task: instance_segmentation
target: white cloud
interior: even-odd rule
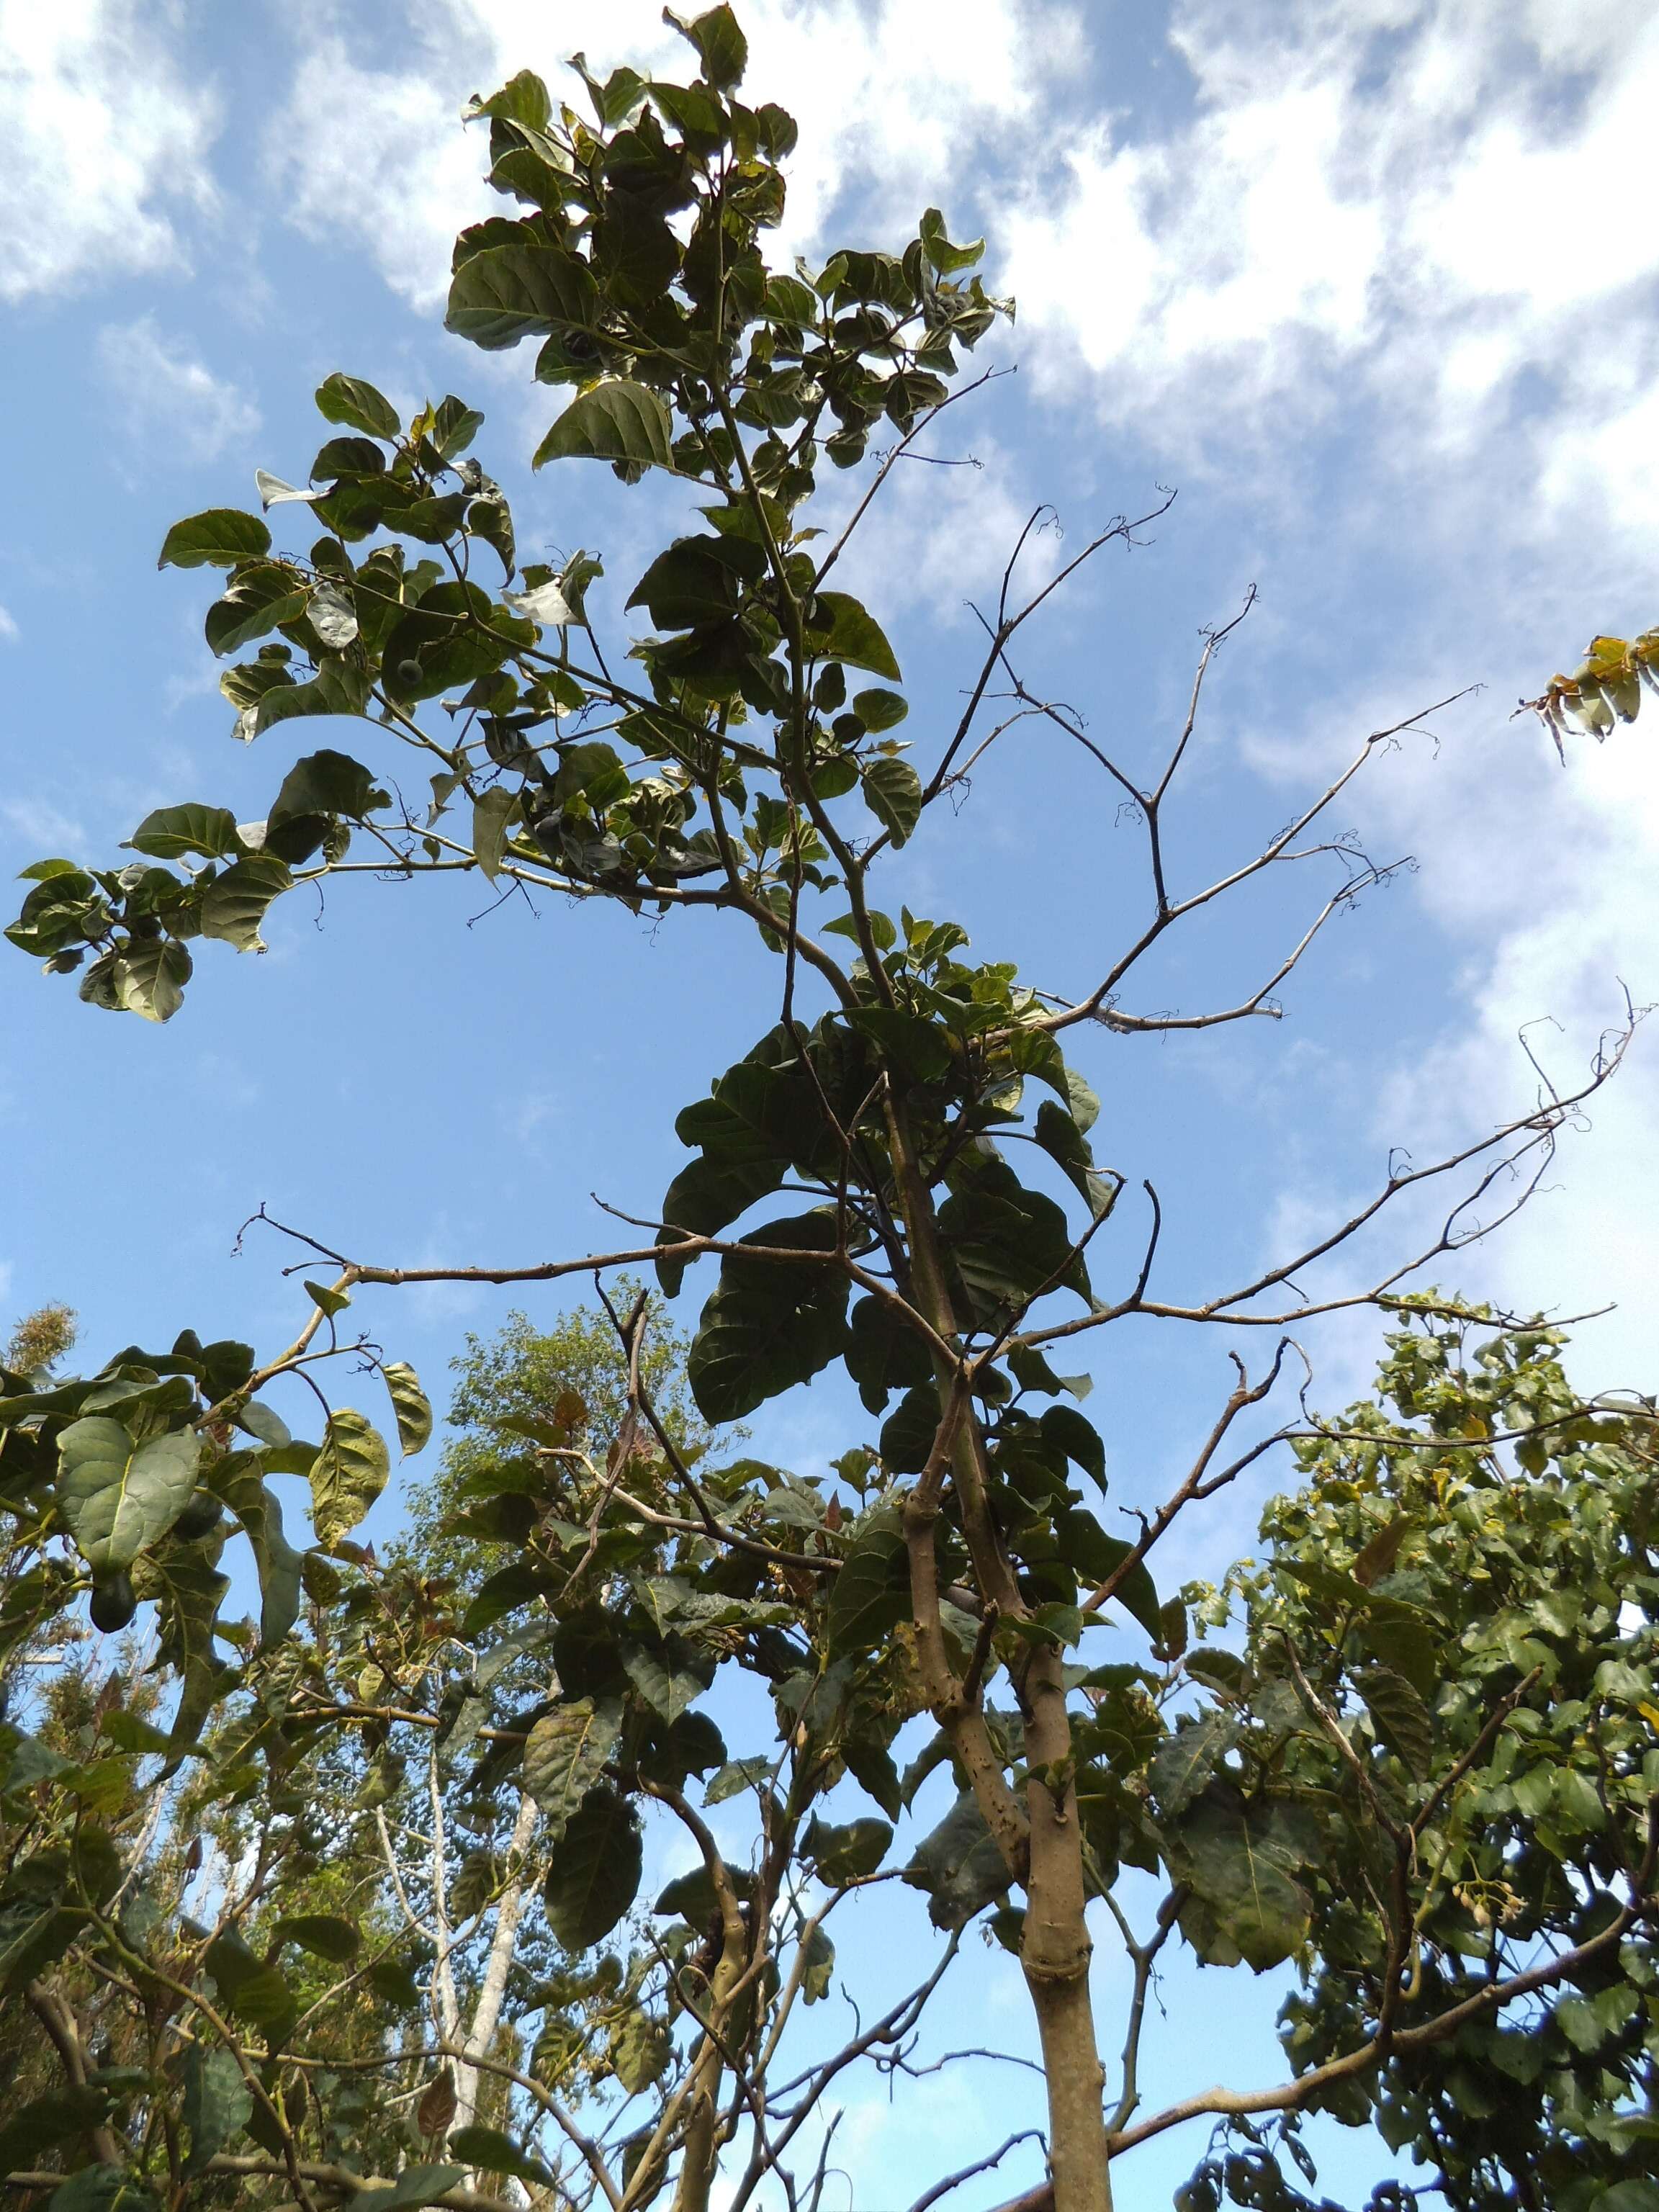
[[[0,605],[0,641],[15,642],[21,635],[19,625],[8,609]]]
[[[205,164],[216,125],[213,99],[167,50],[165,8],[128,0],[0,0],[0,140],[7,152],[0,170],[0,297],[10,301],[59,291],[100,276],[179,264],[184,256],[174,221],[180,208],[208,204],[213,194]]]
[[[1659,184],[1659,145],[1646,121],[1659,91],[1659,19],[1637,3],[1572,9],[1570,39],[1559,9],[1492,0],[1437,6],[1418,0],[1295,0],[1266,13],[1223,0],[1177,0],[1170,41],[1192,77],[1193,115],[1162,137],[1134,136],[1129,115],[1107,117],[1070,149],[1059,206],[1048,175],[1028,179],[1010,225],[1011,276],[1024,319],[1045,335],[1048,374],[1085,379],[1104,416],[1148,428],[1177,453],[1275,446],[1368,393],[1388,409],[1377,431],[1395,446],[1432,437],[1459,451],[1503,434],[1508,483],[1536,474],[1555,501],[1594,489],[1627,522],[1651,514],[1652,475],[1639,459],[1659,343],[1652,313],[1659,246],[1645,217]],[[1538,380],[1553,387],[1555,404],[1537,404]]]
[[[247,437],[260,423],[258,410],[235,386],[216,376],[179,340],[163,336],[153,316],[145,315],[127,325],[105,325],[97,336],[99,371],[129,435],[158,459],[173,462],[181,455],[198,461],[210,459]]]

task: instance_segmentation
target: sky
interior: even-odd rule
[[[750,0],[750,84],[802,125],[780,257],[910,235],[925,204],[988,242],[987,276],[1019,309],[981,355],[1008,374],[939,428],[939,466],[900,471],[854,568],[902,659],[919,747],[946,726],[976,638],[974,615],[1027,515],[1052,501],[1034,576],[1114,515],[1176,501],[1133,550],[1115,545],[1034,626],[1020,670],[1143,775],[1180,726],[1202,631],[1260,597],[1214,664],[1170,838],[1182,882],[1249,856],[1367,737],[1458,693],[1376,756],[1337,820],[1398,874],[1334,923],[1280,994],[1284,1018],[1163,1040],[1080,1034],[1075,1054],[1103,1097],[1102,1154],[1163,1198],[1164,1288],[1201,1297],[1288,1253],[1375,1188],[1395,1146],[1426,1160],[1532,1106],[1537,1058],[1569,1090],[1626,1003],[1659,1000],[1659,709],[1560,763],[1534,719],[1510,715],[1597,632],[1650,627],[1659,520],[1658,18],[1638,0]],[[602,550],[612,620],[673,507],[574,465],[528,476],[550,409],[521,354],[480,356],[441,330],[450,238],[490,204],[461,106],[520,67],[670,62],[678,43],[644,0],[0,0],[0,380],[15,483],[0,528],[0,867],[58,854],[106,861],[149,807],[193,797],[262,815],[284,763],[234,743],[200,629],[203,580],[155,568],[167,525],[206,505],[252,503],[255,465],[299,481],[322,434],[309,395],[337,367],[372,379],[407,407],[453,389],[486,410],[478,454],[514,494],[521,548]],[[280,1242],[237,1227],[259,1204],[357,1258],[386,1264],[524,1263],[604,1247],[599,1199],[647,1216],[681,1159],[673,1116],[772,1019],[769,957],[694,918],[678,929],[550,903],[492,913],[468,890],[349,886],[277,909],[262,959],[206,947],[185,1009],[166,1030],[93,1012],[11,951],[0,967],[0,1312],[67,1298],[94,1354],[193,1328],[278,1346],[296,1324]],[[1024,733],[902,857],[892,902],[964,921],[979,951],[1054,991],[1085,991],[1146,902],[1136,828],[1057,738]],[[1659,1200],[1659,1052],[1650,1024],[1518,1219],[1439,1272],[1447,1286],[1585,1322],[1571,1357],[1585,1388],[1656,1388],[1651,1245]],[[1091,1354],[1117,1506],[1158,1497],[1226,1393],[1225,1341],[1140,1332]],[[837,2143],[858,2212],[906,2203],[938,2171],[928,2145],[1019,2123],[1021,2094],[969,2069],[857,2104]],[[1322,863],[1196,927],[1145,980],[1140,1012],[1224,1004],[1268,974],[1335,881]],[[1154,2089],[1173,2095],[1216,2070],[1218,2042],[1272,2080],[1273,1987],[1172,1976]],[[366,1322],[441,1393],[460,1338],[555,1296],[437,1288],[364,1303]],[[808,1473],[863,1432],[856,1403],[822,1384],[757,1423],[756,1445]],[[1243,1551],[1278,1469],[1173,1542],[1166,1577],[1217,1572]],[[1365,1319],[1308,1330],[1316,1404],[1363,1391],[1378,1340]],[[1324,2186],[1359,2195],[1389,2165],[1373,2140],[1322,2137]],[[1013,1966],[988,1954],[959,1969],[975,2003],[1021,2034]],[[1188,2138],[1139,2153],[1136,2184],[1155,2203],[1202,2149]],[[1133,1270],[1136,1231],[1104,1264]]]

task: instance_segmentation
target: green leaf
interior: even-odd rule
[[[1179,1820],[1206,1787],[1219,1764],[1238,1739],[1239,1726],[1234,1716],[1214,1708],[1163,1739],[1151,1761],[1151,1778],[1162,1814],[1167,1820]]]
[[[403,1361],[385,1364],[381,1371],[392,1406],[401,1454],[404,1458],[422,1450],[430,1439],[434,1425],[432,1408],[413,1368]]]
[[[550,1841],[556,1845],[589,1791],[596,1785],[622,1732],[622,1708],[620,1700],[581,1698],[558,1706],[535,1723],[524,1748],[523,1784],[548,1820]]]
[[[672,1726],[708,1686],[710,1664],[678,1638],[670,1638],[654,1648],[630,1640],[621,1646],[622,1662],[635,1687],[662,1719]]]
[[[41,2154],[49,2148],[72,2148],[77,2137],[105,2120],[112,2100],[108,2090],[75,2083],[33,2099],[0,2122],[0,2172],[39,2167]]]
[[[194,854],[211,860],[240,854],[242,847],[234,817],[227,810],[188,803],[154,811],[144,818],[128,842],[130,848],[156,859],[171,860]]]
[[[485,349],[498,350],[513,346],[529,336],[546,337],[558,331],[591,331],[597,318],[598,301],[593,276],[584,261],[551,245],[515,244],[483,249],[464,261],[453,277],[445,327]]]
[[[492,884],[498,879],[504,854],[508,825],[520,802],[520,794],[499,785],[483,793],[473,805],[472,850],[481,871]]]
[[[899,1622],[910,1617],[911,1596],[901,1509],[892,1504],[875,1507],[860,1520],[842,1568],[831,1586],[828,1619],[828,1643],[832,1656],[839,1656],[878,1647]]]
[[[842,1826],[828,1825],[815,1816],[800,1838],[801,1855],[813,1865],[820,1880],[831,1886],[839,1886],[873,1874],[879,1869],[895,1832],[889,1822],[866,1817]]]
[[[183,1511],[194,1489],[202,1443],[193,1430],[176,1431],[138,1443],[122,1424],[102,1415],[84,1416],[64,1429],[58,1439],[59,1463],[55,1488],[58,1510],[83,1559],[96,1575],[106,1576],[125,1570],[165,1534]]]
[[[328,1550],[360,1522],[384,1489],[390,1473],[390,1455],[384,1437],[363,1415],[348,1407],[330,1414],[324,1438],[309,1474],[313,1523],[319,1542]]]
[[[931,207],[924,212],[920,227],[920,238],[929,264],[939,275],[949,276],[974,265],[983,255],[985,246],[983,238],[961,246],[952,245],[947,237],[941,210]]]
[[[665,7],[663,18],[692,43],[700,57],[703,77],[714,89],[723,91],[740,83],[748,64],[747,40],[731,7],[721,3],[690,20]]]
[[[192,972],[192,961],[185,945],[173,939],[158,938],[134,941],[113,964],[113,994],[117,1006],[159,1024],[169,1020],[182,1003],[184,986]]]
[[[201,911],[202,933],[211,939],[228,943],[240,951],[263,951],[266,948],[258,931],[270,903],[293,887],[293,878],[287,863],[271,855],[256,852],[236,862],[210,885],[204,895]]]
[[[349,1306],[351,1302],[349,1293],[307,1280],[303,1286],[313,1301],[326,1317],[332,1318]]]
[[[687,1374],[698,1409],[711,1422],[738,1419],[771,1398],[820,1372],[841,1352],[847,1334],[848,1279],[836,1267],[744,1259],[729,1254],[723,1261],[719,1287],[705,1306],[688,1358]],[[741,1238],[741,1244],[826,1252],[835,1246],[835,1224],[828,1213],[814,1213],[764,1224]]]
[[[246,1534],[254,1554],[262,1593],[261,1644],[268,1649],[282,1642],[291,1629],[298,1612],[301,1571],[300,1556],[285,1537],[280,1502],[262,1480],[263,1468],[270,1463],[250,1453],[236,1453],[217,1462],[211,1471],[211,1482]]]
[[[156,2212],[156,2199],[145,2183],[119,2167],[104,2163],[83,2166],[56,2189],[46,2206],[46,2212]]]
[[[902,722],[908,716],[908,703],[901,695],[884,688],[872,688],[861,690],[854,695],[852,703],[853,711],[871,733],[878,734]]]
[[[1382,1742],[1398,1756],[1416,1779],[1426,1779],[1433,1763],[1434,1723],[1428,1704],[1409,1680],[1385,1666],[1364,1668],[1354,1680]]]
[[[714,1805],[742,1793],[766,1778],[772,1770],[773,1760],[765,1756],[757,1754],[726,1764],[714,1774],[705,1789],[703,1801],[706,1807]]]
[[[917,773],[905,759],[879,755],[861,763],[860,775],[866,802],[887,830],[896,850],[906,844],[919,822],[922,806],[922,788]]]
[[[314,398],[319,410],[326,421],[346,425],[377,439],[391,441],[398,439],[401,427],[400,418],[390,402],[370,383],[337,371],[330,375],[319,388]]]
[[[284,1917],[276,1923],[274,1939],[280,1944],[292,1943],[313,1956],[331,1964],[346,1964],[356,1957],[362,1942],[359,1929],[351,1922],[333,1915],[304,1914]]]
[[[174,524],[167,534],[158,562],[158,568],[170,564],[189,568],[206,565],[229,568],[242,561],[258,558],[270,550],[270,532],[261,519],[240,510],[210,509]]]
[[[827,1999],[830,1992],[836,1955],[833,1943],[821,1925],[814,1924],[805,1938],[801,1985],[804,2000],[807,2005]]]
[[[477,2172],[514,2178],[540,2187],[550,2185],[553,2177],[547,2167],[495,2128],[474,2124],[449,2132],[446,2148]]]
[[[1317,1822],[1304,1807],[1272,1796],[1245,1800],[1226,1785],[1212,1784],[1173,1833],[1194,1891],[1213,1914],[1220,1938],[1259,1973],[1282,1964],[1306,1937],[1311,1902],[1300,1878],[1302,1869],[1317,1862],[1321,1847]]]
[[[363,820],[375,807],[387,804],[386,794],[376,787],[371,770],[353,757],[326,748],[298,759],[285,778],[270,812],[268,831],[286,822],[316,815],[338,816],[356,821]]]
[[[562,1844],[556,1849],[542,1894],[550,1924],[558,1942],[571,1952],[586,1949],[608,1936],[632,1905],[638,1889],[641,1867],[641,1834],[624,1802],[607,1787],[592,1790],[568,1821]]]
[[[216,657],[229,653],[254,638],[299,618],[306,611],[308,595],[304,579],[293,567],[281,561],[238,568],[224,596],[208,609],[204,622],[205,640]]]
[[[867,611],[855,598],[836,592],[818,592],[811,605],[809,643],[819,659],[866,669],[896,683],[902,680],[899,666],[886,636]]]
[[[842,1743],[842,1754],[848,1771],[895,1822],[903,1808],[901,1781],[890,1753],[878,1742],[866,1737],[850,1737]]]
[[[354,2212],[397,2212],[397,2209],[426,2205],[465,2182],[465,2169],[454,2165],[426,2163],[406,2166],[388,2186],[362,2190],[349,2200]]]
[[[1103,1490],[1106,1483],[1105,1444],[1090,1422],[1074,1408],[1055,1406],[1046,1409],[1040,1419],[1040,1431],[1045,1441],[1058,1447],[1067,1458],[1090,1475]]]
[[[904,1871],[905,1882],[930,1893],[930,1917],[937,1928],[959,1929],[983,1907],[1006,1892],[1012,1878],[971,1790],[961,1792],[951,1811],[921,1842]]]
[[[1079,1506],[1055,1516],[1062,1554],[1083,1578],[1102,1585],[1116,1572],[1134,1547],[1128,1540],[1109,1536],[1088,1510]],[[1115,1602],[1121,1603],[1155,1642],[1161,1641],[1164,1631],[1160,1601],[1152,1577],[1143,1559],[1129,1571],[1114,1594]]]
[[[182,2116],[190,2137],[190,2151],[183,2170],[186,2179],[203,2172],[208,2161],[242,2130],[252,2109],[252,2094],[231,2051],[222,2047],[207,2048],[197,2042],[189,2047],[183,2069],[184,2102]]]
[[[532,458],[535,468],[556,459],[574,457],[650,465],[672,471],[672,419],[661,398],[647,387],[625,380],[606,381],[577,396],[554,424]]]

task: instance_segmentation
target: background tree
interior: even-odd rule
[[[249,1346],[183,1334],[167,1353],[120,1351],[94,1376],[5,1374],[0,1481],[19,1565],[0,1622],[17,1647],[85,1603],[100,1634],[143,1629],[178,1692],[163,1731],[122,1693],[70,1754],[16,1735],[0,1796],[15,1809],[0,1980],[57,2008],[69,2118],[35,2099],[4,2142],[19,2188],[38,2149],[75,2171],[54,2208],[175,2204],[232,2180],[306,2208],[505,2203],[478,2176],[629,2212],[823,2187],[828,2100],[852,2067],[896,2066],[967,1929],[986,1923],[1020,1960],[1044,2059],[1048,2180],[1055,2212],[1107,2212],[1111,2162],[1165,2129],[1377,2105],[1458,2203],[1522,2188],[1528,2135],[1481,2111],[1497,2064],[1540,2130],[1583,2145],[1566,2212],[1630,2212],[1654,1876],[1649,1413],[1579,1406],[1519,1316],[1492,1316],[1493,1408],[1456,1353],[1473,1316],[1410,1287],[1522,1202],[1620,1037],[1575,1093],[1544,1087],[1504,1127],[1426,1166],[1390,1167],[1369,1201],[1246,1280],[1172,1285],[1158,1252],[1162,1200],[1097,1158],[1066,1032],[1085,1023],[1120,1034],[1247,1020],[1273,1009],[1325,921],[1389,872],[1322,825],[1387,731],[1261,850],[1189,884],[1170,835],[1178,782],[1215,655],[1233,625],[1206,641],[1189,710],[1160,758],[1117,757],[1021,667],[1029,623],[1091,557],[1135,526],[1118,519],[1047,581],[1022,587],[1037,516],[1012,550],[983,653],[915,747],[893,645],[862,601],[840,587],[877,499],[921,429],[972,388],[958,360],[1006,313],[937,211],[896,255],[850,249],[793,274],[768,267],[762,236],[781,210],[794,126],[742,97],[743,33],[725,7],[684,25],[697,75],[672,85],[581,64],[592,121],[526,74],[478,104],[493,183],[520,204],[461,234],[447,323],[492,349],[538,339],[540,380],[574,388],[537,463],[598,459],[690,488],[703,525],[676,538],[628,602],[651,632],[618,640],[593,556],[519,567],[507,495],[468,452],[483,418],[454,397],[401,420],[372,386],[325,382],[329,436],[303,488],[262,477],[266,508],[307,510],[323,534],[304,555],[277,551],[260,516],[216,509],[170,532],[162,561],[229,573],[206,628],[241,736],[313,714],[358,718],[374,765],[331,747],[286,773],[264,821],[198,802],[152,813],[129,866],[39,863],[9,935],[94,1004],[165,1021],[179,1009],[200,939],[256,948],[275,898],[337,876],[474,871],[661,915],[706,907],[778,956],[774,1023],[677,1129],[694,1158],[617,1249],[519,1266],[401,1268],[284,1230],[310,1310],[292,1344],[262,1361]],[[1081,981],[1063,996],[1024,987],[949,921],[877,902],[887,859],[1012,727],[1041,723],[1137,812],[1146,839],[1145,903],[1113,954],[1078,946]],[[406,1451],[432,1427],[418,1381],[356,1329],[354,1301],[417,1280],[596,1281],[615,1348],[608,1399],[520,1387],[518,1363],[475,1401],[501,1442],[454,1469],[460,1571],[411,1542],[381,1562],[349,1534],[390,1478],[380,1428],[323,1391],[339,1359],[380,1374]],[[1184,1479],[1121,1535],[1103,1518],[1106,1446],[1077,1403],[1069,1341],[1132,1318],[1267,1346],[1194,1435]],[[1303,1970],[1290,2084],[1224,2088],[1145,2113],[1139,2033],[1156,1960],[1177,1937],[1214,1964]],[[1331,1436],[1279,1416],[1287,1330],[1349,1308],[1414,1316],[1446,1408],[1394,1392],[1401,1426],[1384,1444],[1365,1414]],[[1305,928],[1241,1000],[1176,1018],[1133,1002],[1148,956],[1218,902],[1287,868],[1325,867]],[[1311,1457],[1309,1494],[1268,1531],[1270,1571],[1222,1595],[1161,1598],[1152,1555],[1170,1529],[1288,1437]],[[927,1899],[912,1989],[848,2037],[820,2031],[836,1916],[875,1884]],[[714,1431],[839,1364],[870,1417],[831,1473],[804,1476],[709,1447]],[[210,1895],[142,1885],[149,1756],[226,1826]],[[650,1304],[618,1272],[651,1262],[675,1296],[690,1267],[719,1264],[686,1356],[684,1410]],[[1105,2081],[1089,1978],[1095,1924],[1127,1946],[1134,1994]],[[1207,2162],[1188,2191],[1284,2203],[1272,2143]],[[125,1998],[140,2056],[115,2074],[87,2043],[81,1981]],[[641,1910],[642,1829],[672,1827],[694,1868]],[[246,1537],[260,1578],[258,1626],[227,1619],[223,1545]],[[279,1380],[311,1386],[320,1436],[296,1441],[263,1395]],[[308,1481],[315,1541],[302,1556],[285,1535],[273,1478]],[[1119,1899],[1125,1867],[1163,1877],[1163,1905],[1138,1933]],[[1594,1593],[1571,1619],[1538,1614],[1549,1577],[1571,1567]],[[895,1838],[931,1775],[948,1803],[906,1855]],[[1121,1620],[1145,1656],[1097,1665],[1091,1631]],[[432,804],[413,809],[381,757],[423,762]],[[866,469],[805,520],[825,464]],[[1421,2054],[1451,2045],[1469,2059],[1442,2094]],[[1579,1547],[1566,1506],[1618,1501]],[[705,1816],[749,1821],[741,1852]]]

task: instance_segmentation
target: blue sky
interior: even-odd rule
[[[948,419],[951,469],[913,470],[867,538],[855,579],[899,647],[919,743],[945,726],[975,644],[971,616],[1026,513],[1052,500],[1071,547],[1104,517],[1181,496],[1133,554],[1117,547],[1035,630],[1021,667],[1142,770],[1178,726],[1202,628],[1261,598],[1216,665],[1173,841],[1182,881],[1255,848],[1366,734],[1468,684],[1486,687],[1376,761],[1339,816],[1376,856],[1416,865],[1334,926],[1284,994],[1285,1018],[1185,1038],[1080,1037],[1076,1054],[1103,1097],[1103,1154],[1164,1194],[1167,1288],[1204,1295],[1251,1272],[1370,1189],[1396,1143],[1425,1158],[1505,1119],[1533,1097],[1521,1027],[1569,1085],[1623,999],[1659,1000],[1659,777],[1649,719],[1559,765],[1534,723],[1507,715],[1599,629],[1650,625],[1659,495],[1655,135],[1659,27],[1637,0],[1297,0],[1066,6],[1055,0],[769,0],[747,7],[754,84],[794,109],[804,128],[785,251],[908,236],[923,204],[989,238],[988,273],[1021,312],[984,351],[1018,372]],[[0,378],[15,486],[0,531],[0,866],[55,853],[105,859],[150,805],[193,797],[263,815],[283,763],[234,744],[200,631],[203,581],[154,566],[168,522],[207,504],[251,504],[255,465],[301,480],[320,436],[310,392],[336,367],[370,377],[403,403],[454,389],[487,411],[478,453],[514,494],[521,550],[601,549],[613,617],[673,508],[569,464],[532,482],[524,464],[548,411],[520,355],[481,356],[441,331],[449,238],[487,199],[459,107],[515,68],[668,54],[653,5],[246,0],[0,0]],[[465,887],[344,885],[277,910],[263,960],[207,946],[185,1010],[167,1030],[91,1012],[13,953],[0,968],[0,1304],[70,1300],[94,1352],[185,1327],[283,1342],[296,1311],[272,1240],[231,1241],[258,1203],[358,1257],[387,1263],[532,1262],[610,1241],[588,1194],[648,1215],[680,1159],[672,1116],[769,1022],[768,957],[696,918],[669,928],[550,903],[492,913]],[[891,900],[965,921],[980,950],[1057,991],[1088,988],[1144,896],[1135,830],[1048,738],[1030,737],[977,777],[969,805],[908,848]],[[1652,1389],[1659,1060],[1644,1036],[1525,1217],[1459,1264],[1460,1288],[1560,1312],[1617,1303],[1579,1338],[1581,1379]],[[1094,1357],[1117,1505],[1152,1499],[1225,1393],[1224,1345],[1141,1333]],[[1331,883],[1310,874],[1206,924],[1145,980],[1139,1009],[1219,1004],[1271,968]],[[957,2140],[1020,2107],[975,2075],[972,2089],[917,2086],[893,2125],[872,2101],[854,2115],[860,2209],[907,2200],[936,2169],[920,2121]],[[1204,1978],[1199,2037],[1176,1975],[1156,2086],[1172,2094],[1219,2069],[1273,2078],[1272,1990]],[[461,1334],[550,1297],[439,1290],[365,1308],[388,1346],[439,1387]],[[857,1406],[822,1385],[768,1417],[757,1442],[807,1470],[863,1431]],[[1310,1333],[1324,1404],[1363,1389],[1376,1343],[1369,1322]],[[1262,1487],[1228,1500],[1165,1573],[1215,1571],[1248,1544]],[[1018,2027],[1003,1960],[966,1966],[974,2002]],[[1353,2189],[1385,2170],[1377,2145],[1345,2141],[1324,2179]],[[1145,2153],[1146,2202],[1199,2152]]]

